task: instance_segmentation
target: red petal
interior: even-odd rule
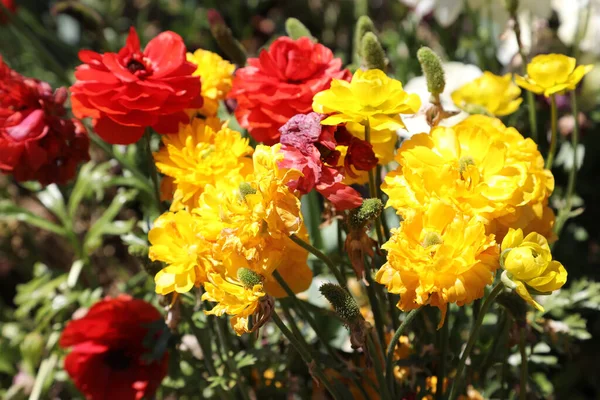
[[[134,126],[127,126],[118,124],[108,117],[103,117],[94,121],[94,128],[98,135],[105,141],[112,144],[121,144],[125,145],[135,143],[143,136],[145,129],[144,127]]]
[[[183,63],[187,62],[185,57],[186,49],[181,37],[172,31],[167,31],[160,34],[149,42],[144,51],[144,55],[149,59],[152,64],[154,79],[166,76],[180,67]]]

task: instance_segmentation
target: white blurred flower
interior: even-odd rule
[[[598,46],[598,40],[600,37],[600,0],[552,0],[552,6],[557,13],[560,21],[560,25],[558,31],[559,38],[567,45],[572,45],[579,33],[586,27],[587,30],[581,40],[579,46],[581,50],[600,54],[600,46]],[[586,17],[589,19],[586,26]]]
[[[464,6],[464,0],[399,0],[405,5],[412,8],[417,20],[420,20],[427,15],[433,12],[433,15],[435,19],[441,26],[446,27],[454,23],[463,10]]]
[[[480,76],[482,73],[481,69],[475,65],[456,62],[448,62],[442,64],[445,74],[446,83],[444,92],[440,96],[441,104],[445,111],[460,111],[458,115],[442,120],[440,126],[452,126],[464,120],[469,114],[460,110],[454,104],[451,98],[451,93]],[[406,130],[398,130],[399,137],[408,138],[415,134],[430,131],[430,127],[427,122],[426,113],[427,109],[432,105],[429,100],[431,96],[427,89],[427,84],[425,76],[420,76],[412,79],[404,86],[404,90],[409,93],[414,93],[420,96],[422,104],[420,109],[415,115],[403,115],[402,119],[406,126]]]

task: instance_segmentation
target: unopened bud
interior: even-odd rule
[[[319,290],[324,297],[330,302],[336,312],[346,323],[350,325],[358,318],[362,318],[359,307],[354,299],[347,290],[336,284],[330,283],[326,283],[320,286]]]
[[[445,85],[445,77],[440,58],[428,47],[421,47],[417,53],[417,57],[421,65],[422,70],[426,78],[428,90],[437,100],[440,94],[444,91]]]
[[[361,53],[364,59],[364,65],[369,69],[378,69],[384,71],[386,67],[386,58],[385,53],[376,35],[372,32],[367,32],[363,37],[361,41]]]
[[[245,66],[247,57],[246,51],[239,41],[233,36],[232,32],[223,19],[219,12],[214,9],[209,9],[207,15],[211,32],[217,43],[226,55],[236,64],[241,67]]]
[[[349,226],[352,228],[359,228],[365,225],[370,221],[374,220],[379,217],[383,209],[383,203],[378,199],[376,198],[364,199],[361,206],[350,211],[348,217]]]
[[[285,23],[285,29],[288,36],[293,39],[296,40],[302,37],[307,37],[313,40],[315,40],[308,29],[301,21],[297,19],[292,17],[287,19]]]
[[[355,54],[354,55],[354,64],[359,64],[360,60],[362,56],[362,46],[361,42],[367,32],[375,32],[375,27],[371,19],[368,16],[364,15],[358,18],[355,28],[354,41],[353,45]]]
[[[237,274],[239,281],[243,284],[245,288],[250,289],[257,285],[262,284],[264,279],[261,275],[249,269],[243,267],[238,269]]]

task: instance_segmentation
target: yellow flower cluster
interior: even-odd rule
[[[197,66],[196,71],[192,74],[201,78],[201,94],[204,100],[204,104],[198,112],[205,116],[216,116],[218,109],[219,101],[224,100],[226,96],[232,87],[233,75],[235,69],[235,65],[230,63],[214,53],[202,49],[198,49],[193,53],[187,53],[187,60]]]
[[[554,214],[547,204],[554,187],[554,180],[550,171],[544,169],[542,157],[533,141],[525,138],[513,128],[507,128],[498,119],[475,114],[452,128],[436,127],[428,134],[418,134],[403,143],[395,159],[401,167],[386,176],[382,189],[389,197],[388,206],[392,206],[404,220],[384,247],[388,252],[388,261],[377,274],[377,280],[388,287],[389,292],[400,294],[399,309],[408,310],[427,304],[439,307],[444,315],[448,303],[465,304],[483,296],[485,286],[492,282],[494,271],[499,267],[498,241],[502,240],[510,228],[520,228],[527,233],[536,231],[551,239]]]
[[[495,116],[505,116],[513,113],[518,109],[522,101],[520,97],[521,91],[517,85],[512,82],[512,74],[507,74],[503,76],[498,76],[486,70],[483,75],[468,83],[452,93],[451,97],[454,103],[463,110],[472,114],[487,114]]]
[[[206,185],[215,185],[218,180],[227,180],[236,176],[245,175],[251,171],[251,157],[253,149],[249,144],[248,139],[243,138],[239,132],[230,129],[216,117],[204,118],[193,118],[189,124],[181,125],[178,134],[162,135],[163,147],[154,156],[157,169],[166,176],[172,179],[173,193],[164,193],[164,197],[173,197],[173,204],[172,209],[180,209],[184,207],[194,207]]]
[[[172,292],[183,293],[202,285],[205,291],[203,299],[217,303],[208,313],[217,315],[230,314],[232,327],[239,334],[249,331],[249,316],[260,314],[268,295],[285,296],[285,292],[271,275],[277,269],[295,293],[307,289],[312,278],[312,273],[307,264],[308,252],[293,242],[289,237],[292,233],[306,240],[307,236],[300,210],[300,200],[287,186],[288,181],[298,178],[300,171],[279,168],[278,163],[283,156],[278,145],[271,147],[258,145],[251,158],[247,157],[251,151],[246,142],[237,137],[237,148],[228,136],[235,135],[229,130],[222,130],[213,135],[214,130],[206,136],[192,134],[208,129],[191,129],[186,137],[182,133],[178,143],[187,143],[183,150],[169,142],[164,153],[157,158],[157,165],[164,171],[174,172],[176,188],[183,194],[175,196],[174,208],[159,217],[149,235],[151,245],[149,255],[152,260],[165,262],[166,266],[155,277],[156,293],[167,294]],[[201,126],[207,128],[208,121]]]

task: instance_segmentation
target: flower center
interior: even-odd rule
[[[476,164],[472,156],[465,156],[460,158],[459,163],[459,170],[461,174],[463,174],[467,168],[468,166],[472,166]]]
[[[138,54],[134,54],[127,62],[126,67],[128,71],[139,78],[144,78],[150,75],[150,71],[147,68],[143,61],[143,56]]]
[[[120,371],[128,368],[131,364],[131,359],[126,353],[124,349],[114,349],[116,350],[111,350],[106,353],[104,357],[104,361],[111,369]]]
[[[427,232],[424,237],[422,243],[423,248],[427,248],[434,245],[442,244],[443,240],[440,234],[436,232]]]

